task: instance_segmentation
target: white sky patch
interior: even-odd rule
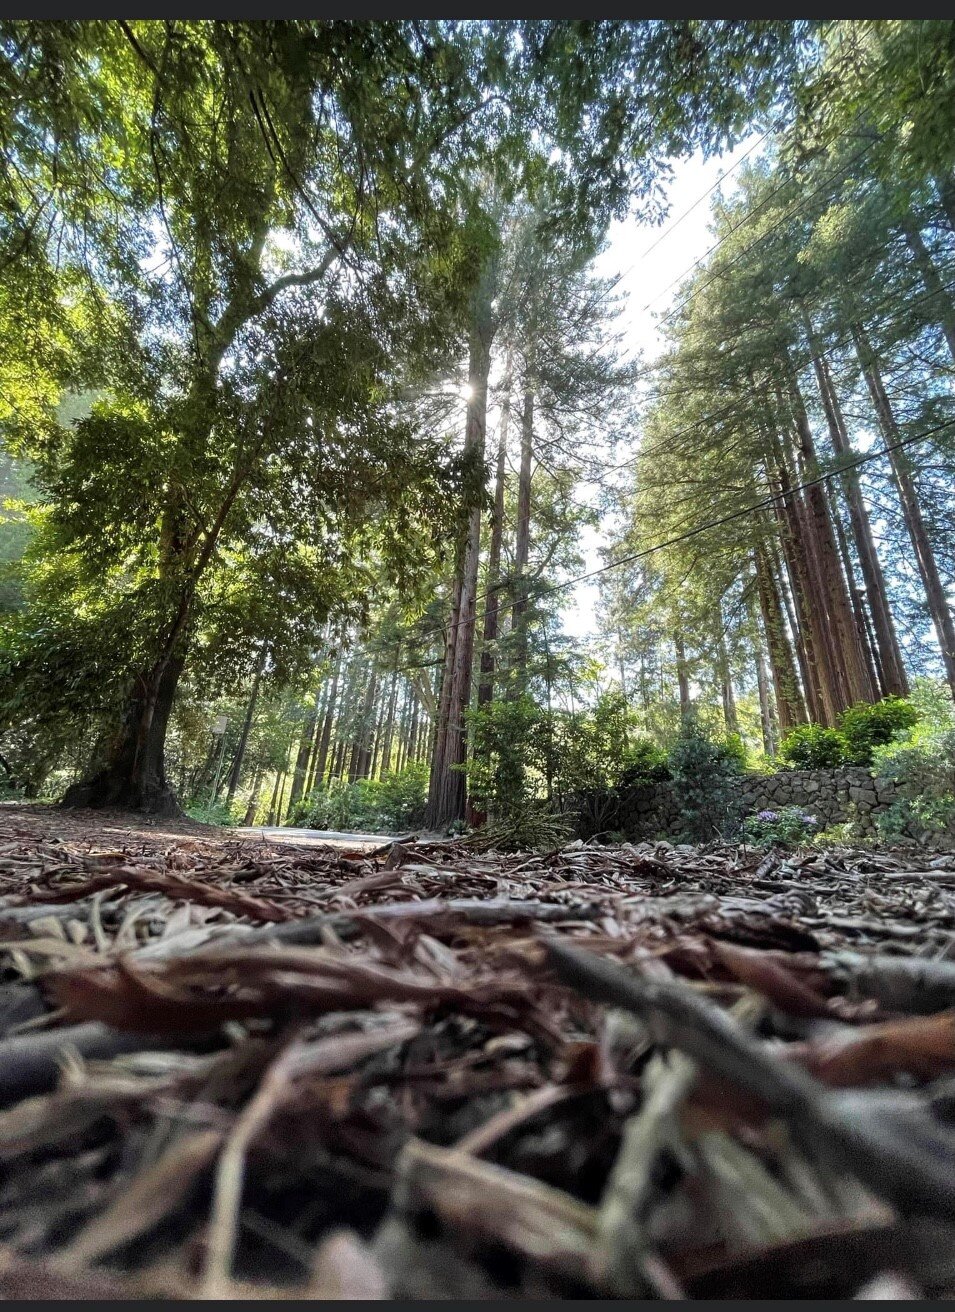
[[[618,286],[626,301],[620,320],[627,349],[649,363],[660,353],[664,344],[659,322],[680,298],[683,278],[715,242],[709,227],[711,206],[715,191],[683,218],[699,198],[751,150],[758,137],[753,133],[733,151],[704,162],[699,153],[676,165],[669,193],[669,217],[663,226],[652,226],[631,217],[611,225],[607,250],[599,257],[594,270],[601,276],[622,275]],[[568,601],[562,615],[563,630],[570,636],[582,640],[594,636],[597,628],[598,581],[593,579],[568,590]],[[578,539],[585,562],[582,573],[598,569],[605,563],[600,550],[610,544],[612,526],[606,520],[599,529],[584,527]],[[639,433],[632,434],[632,442],[622,443],[606,462],[616,464],[632,459],[639,449]],[[593,505],[600,489],[583,485],[578,492],[579,499]],[[724,191],[730,195],[737,178],[735,172],[728,180]]]

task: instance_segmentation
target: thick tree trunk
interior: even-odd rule
[[[315,691],[312,709],[305,719],[298,748],[287,806],[287,812],[290,813],[304,792],[305,788],[308,764],[311,755],[322,693],[320,688]]]
[[[841,520],[835,489],[831,482],[824,486],[831,519],[835,532],[839,556],[848,589],[858,642],[869,674],[869,679],[875,695],[884,694],[883,672],[863,592],[858,583],[848,539]]]
[[[830,622],[834,629],[837,668],[843,688],[843,704],[839,709],[859,701],[871,702],[878,699],[878,690],[873,684],[855,622],[847,583],[841,569],[835,534],[823,485],[817,483],[805,489],[804,496],[812,527],[811,539],[818,563],[819,584],[825,598]],[[820,470],[803,398],[794,369],[787,358],[789,392],[800,456],[800,472],[804,480],[818,478]]]
[[[62,800],[63,807],[110,807],[165,816],[179,816],[181,808],[166,778],[164,759],[165,737],[178,683],[184,666],[184,657],[174,655],[140,681],[140,691],[134,695],[107,765],[89,780],[70,786]]]
[[[864,583],[873,628],[883,694],[908,695],[909,684],[889,602],[886,582],[876,547],[858,473],[854,468],[842,474],[842,486],[849,512],[852,531]],[[853,456],[853,452],[844,418],[825,355],[808,315],[803,316],[833,450],[840,456]]]
[[[496,258],[485,270],[475,300],[469,347],[469,394],[464,451],[466,467],[462,530],[458,553],[451,626],[448,631],[444,675],[424,826],[433,830],[442,830],[465,817],[467,788],[464,767],[468,758],[465,714],[469,706],[474,646],[476,597],[479,565],[488,379],[494,324],[492,305],[496,281]]]
[[[889,458],[906,525],[914,550],[917,564],[940,649],[947,680],[955,697],[955,624],[937,564],[935,554],[922,514],[916,485],[906,450],[889,450]],[[852,328],[858,356],[886,446],[893,447],[901,440],[901,434],[884,385],[877,356],[862,326],[856,323]]]
[[[774,505],[796,613],[793,627],[810,715],[813,721],[830,726],[834,724],[840,701],[833,665],[832,638],[823,597],[820,591],[810,552],[810,531],[805,524],[804,507],[793,490],[780,441],[774,436],[776,479],[771,488],[779,498]]]
[[[504,395],[502,400],[495,479],[495,492],[488,557],[485,612],[478,696],[478,706],[484,705],[493,698],[495,665],[494,645],[497,639],[500,607],[500,568],[503,534],[507,445],[511,403],[511,367],[509,356],[503,382]]]

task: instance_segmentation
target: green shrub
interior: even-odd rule
[[[233,813],[230,807],[223,801],[217,801],[211,804],[205,803],[194,803],[186,805],[184,809],[187,816],[200,823],[225,827],[237,826],[240,822]]]
[[[793,767],[801,769],[831,768],[843,765],[871,766],[874,749],[892,741],[896,735],[914,726],[920,718],[918,710],[909,700],[891,696],[872,704],[859,702],[839,714],[837,728],[828,728],[815,724],[800,725],[790,731],[782,741],[779,756]]]
[[[622,769],[617,787],[618,791],[633,789],[668,780],[672,777],[666,752],[647,738],[640,738],[629,746],[624,756]]]
[[[350,783],[346,780],[331,780],[300,800],[290,815],[288,822],[291,826],[324,830],[383,832],[413,829],[422,824],[427,796],[428,770],[424,764],[415,763],[398,772],[390,772],[378,780],[360,779]]]
[[[886,839],[911,838],[923,843],[937,841],[940,836],[955,838],[955,729],[936,730],[914,726],[905,737],[875,749],[873,753],[873,773],[879,778],[896,784],[900,797],[888,808],[876,816],[876,823],[881,836]]]
[[[780,758],[796,769],[830,768],[844,764],[846,747],[844,738],[838,730],[814,724],[804,724],[792,729],[782,740],[779,751]]]
[[[511,700],[493,700],[467,713],[472,755],[468,773],[470,793],[476,804],[493,818],[506,817],[535,795],[535,775],[540,769],[539,757],[541,712],[531,697],[524,694]],[[537,765],[539,769],[534,773],[528,768]]]
[[[777,846],[792,847],[806,843],[820,829],[817,817],[795,806],[786,806],[778,810],[764,809],[747,818],[742,827],[744,840],[754,846],[766,848]]]
[[[743,771],[736,744],[728,743],[725,737],[709,737],[692,715],[684,721],[679,739],[670,754],[669,762],[680,808],[679,841],[694,843],[707,842],[719,837],[728,837],[738,829],[741,802],[736,797],[733,782]]]
[[[889,696],[874,704],[858,703],[844,710],[838,718],[838,727],[844,741],[844,757],[847,764],[868,766],[872,764],[874,749],[892,741],[895,735],[913,727],[919,719],[919,713],[909,700],[898,697]]]

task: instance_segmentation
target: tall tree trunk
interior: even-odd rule
[[[515,634],[514,661],[518,676],[514,691],[522,691],[525,685],[528,654],[526,619],[528,600],[525,576],[529,557],[534,415],[535,400],[533,379],[529,362],[523,400],[521,432],[521,456],[519,477],[512,612],[512,630]]]
[[[935,304],[937,317],[953,360],[955,360],[955,307],[922,236],[918,226],[911,214],[906,212],[900,220],[900,226],[912,253],[924,286]]]
[[[757,541],[755,557],[757,592],[767,646],[776,702],[780,732],[784,734],[807,719],[804,700],[799,685],[795,661],[786,630],[786,621],[781,597],[773,570],[762,544]]]
[[[870,683],[876,695],[884,694],[883,673],[863,592],[857,581],[856,572],[847,537],[841,520],[834,486],[831,482],[823,486],[835,532],[838,551],[848,589],[858,642],[868,671]]]
[[[382,776],[391,770],[392,748],[392,741],[394,733],[398,688],[398,673],[399,649],[396,649],[395,660],[395,668],[393,669],[389,693],[387,718],[384,730],[384,740],[381,761],[381,770]]]
[[[409,680],[404,688],[397,717],[397,745],[395,759],[395,770],[398,774],[404,769],[409,757],[408,724],[413,695]]]
[[[166,733],[175,695],[185,662],[184,656],[174,655],[145,677],[139,691],[131,697],[124,722],[114,742],[107,765],[89,781],[77,783],[68,789],[61,803],[66,807],[113,807],[165,816],[178,816],[182,812],[166,778],[164,755]]]
[[[312,708],[304,722],[297,754],[287,806],[287,812],[290,813],[304,792],[309,758],[311,754],[316,725],[318,719],[322,688],[315,690]]]
[[[259,805],[259,794],[264,774],[263,766],[258,763],[254,773],[250,797],[243,821],[245,827],[253,826]]]
[[[312,776],[308,789],[310,793],[315,783],[323,780],[325,772],[338,698],[338,693],[342,663],[342,652],[340,646],[337,652],[319,741]]]
[[[838,667],[843,684],[844,707],[859,701],[871,702],[878,699],[878,690],[873,684],[855,623],[847,583],[841,569],[835,534],[823,485],[818,483],[805,489],[804,495],[812,525],[812,540],[817,554],[820,585],[824,592],[830,621],[835,630]],[[798,443],[802,476],[809,479],[818,478],[820,470],[803,397],[794,368],[787,356],[786,361],[790,398]]]
[[[511,361],[509,352],[503,382],[503,395],[498,440],[494,504],[491,521],[491,531],[488,557],[486,595],[483,638],[477,704],[483,706],[493,698],[495,667],[494,645],[497,639],[500,604],[500,565],[503,535],[507,446],[511,404]]]
[[[771,488],[778,497],[774,508],[779,523],[781,544],[788,572],[796,614],[794,632],[797,638],[799,657],[811,716],[814,721],[829,726],[833,726],[841,701],[834,666],[833,643],[824,600],[819,584],[815,559],[810,553],[811,529],[805,525],[805,508],[793,490],[785,457],[778,437],[773,434],[775,479],[770,481]]]
[[[724,720],[727,733],[737,734],[739,730],[737,711],[731,676],[729,657],[725,636],[725,629],[721,605],[716,609],[719,673],[721,685]]]
[[[379,705],[377,718],[374,725],[372,740],[370,746],[370,758],[368,768],[367,777],[373,779],[377,777],[377,770],[383,747],[383,737],[384,725],[387,712],[387,704],[383,702]]]
[[[408,740],[409,744],[408,759],[412,763],[418,760],[420,755],[419,737],[420,705],[417,698],[412,698],[411,715],[408,731]]]
[[[674,645],[676,656],[681,721],[685,721],[689,714],[691,707],[690,687],[684,640],[681,629],[677,628],[674,634]]]
[[[761,728],[764,752],[769,757],[775,756],[777,749],[777,745],[768,690],[768,683],[765,659],[762,648],[757,647],[755,655],[756,674],[761,723]]]
[[[468,757],[465,713],[469,707],[474,646],[476,597],[479,565],[488,379],[494,325],[492,305],[496,285],[497,261],[495,256],[484,270],[474,304],[469,345],[469,396],[464,451],[466,465],[462,530],[459,545],[451,625],[448,632],[443,684],[424,825],[431,830],[442,830],[465,816],[467,787],[464,769]]]
[[[955,626],[928,532],[922,515],[917,489],[906,450],[896,450],[888,453],[895,483],[902,507],[903,516],[914,550],[917,564],[940,649],[947,680],[955,697]],[[862,324],[855,324],[853,330],[857,352],[884,441],[889,448],[901,441],[901,434],[885,389],[877,356]]]
[[[370,751],[369,738],[373,730],[372,716],[377,688],[377,674],[372,670],[367,687],[366,694],[356,722],[353,746],[349,770],[349,782],[354,782],[357,778],[366,777],[370,760]]]
[[[886,582],[877,551],[857,469],[849,469],[842,474],[841,481],[849,512],[853,538],[858,556],[873,626],[884,693],[905,696],[910,689],[888,597]],[[838,456],[854,456],[844,418],[825,355],[808,315],[804,313],[804,321],[833,450]]]
[[[284,778],[284,767],[279,767],[276,772],[270,805],[266,819],[266,827],[271,827],[275,825],[278,812],[279,799],[280,793],[280,787]]]
[[[266,652],[263,646],[255,672],[245,717],[229,776],[226,798],[226,807],[231,807],[239,784],[250,732],[259,693],[260,683],[266,660]]]

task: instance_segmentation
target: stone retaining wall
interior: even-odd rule
[[[873,777],[867,768],[844,767],[834,769],[800,770],[783,770],[771,775],[744,775],[734,784],[744,817],[760,810],[797,806],[816,817],[822,829],[853,818],[866,830],[875,832],[875,815],[898,799],[897,785]],[[633,793],[621,818],[623,830],[631,840],[672,835],[678,825],[679,799],[673,782],[664,782]]]

